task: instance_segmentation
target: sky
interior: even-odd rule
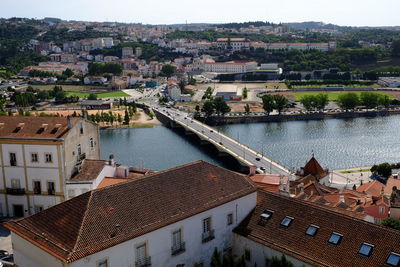
[[[202,0],[198,1],[190,0],[1,0],[0,17],[4,18],[17,17],[23,17],[34,18],[55,17],[67,20],[102,21],[111,21],[150,24],[182,24],[186,22],[191,23],[220,23],[253,21],[288,22],[319,21],[336,24],[343,26],[400,26],[400,0],[273,0]]]

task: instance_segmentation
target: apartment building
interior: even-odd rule
[[[99,138],[99,131],[97,125],[84,119],[79,118],[53,117],[12,117],[2,116],[0,120],[0,212],[2,216],[20,217],[30,215],[65,201],[65,180],[71,177],[76,171],[77,166],[86,158],[91,159],[99,159],[100,155]]]
[[[244,49],[249,49],[250,47],[250,42],[248,39],[244,38],[218,38],[216,42],[216,44],[217,48],[225,50],[227,49],[231,49],[234,51],[236,51]]]
[[[228,73],[241,73],[256,69],[258,65],[258,63],[254,61],[248,61],[242,60],[244,61],[240,61],[218,62],[214,62],[206,61],[204,64],[204,70],[207,72]]]
[[[230,250],[232,242],[232,230],[249,214],[256,204],[256,188],[246,176],[229,171],[202,161],[198,161],[122,183],[88,192],[42,212],[26,218],[7,223],[7,227],[12,231],[12,236],[15,263],[19,266],[43,267],[48,266],[84,266],[93,267],[116,266],[192,266],[196,264],[203,266],[210,266],[211,255],[216,247],[220,251]]]

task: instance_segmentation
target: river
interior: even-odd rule
[[[296,169],[304,165],[313,153],[324,168],[335,169],[368,166],[378,163],[387,162],[400,162],[400,115],[385,117],[345,119],[332,119],[316,121],[296,121],[273,123],[260,123],[225,125],[216,127],[221,131],[277,161],[289,168]],[[195,138],[188,138],[183,134],[162,126],[152,128],[138,129],[101,130],[101,142],[103,158],[107,158],[110,153],[114,154],[118,163],[160,170],[200,159],[225,167],[232,167],[232,163],[220,159],[212,149],[200,145]]]

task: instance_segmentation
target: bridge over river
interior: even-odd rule
[[[211,127],[192,118],[187,113],[174,109],[170,109],[159,107],[153,107],[154,112],[159,120],[164,124],[173,128],[181,127],[185,129],[186,133],[190,134],[194,134],[198,136],[202,143],[209,143],[215,146],[219,152],[228,154],[234,158],[243,166],[251,168],[256,168],[258,172],[263,172],[273,174],[291,175],[291,170],[274,161],[262,153],[254,150],[243,144],[231,137],[227,136]]]

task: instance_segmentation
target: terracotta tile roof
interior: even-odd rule
[[[339,213],[335,212],[328,208],[304,201],[258,190],[261,200],[254,211],[233,231],[240,235],[309,264],[315,266],[384,266],[390,252],[400,253],[400,231],[394,230],[370,223]],[[374,245],[373,252],[369,257],[358,255],[359,247],[365,242]],[[261,213],[266,209],[274,211],[272,217],[266,222],[265,226],[258,224]],[[327,242],[333,231],[343,235],[340,245],[333,245]],[[320,227],[318,231],[314,237],[308,236],[304,233],[311,223]],[[283,227],[279,224],[286,215],[295,218],[289,227]]]
[[[86,181],[95,180],[103,169],[104,167],[107,163],[107,161],[103,160],[95,160],[85,159],[82,164],[82,167],[80,171],[74,176],[70,179],[68,180],[73,181]]]
[[[396,185],[397,189],[400,189],[400,179],[389,178],[387,181],[386,185],[384,189],[384,193],[385,195],[390,196],[392,193],[394,185],[395,187]]]
[[[67,117],[34,117],[12,116],[0,116],[0,138],[62,138],[69,130],[67,119]],[[74,124],[80,119],[76,117],[75,118],[71,118],[71,122]]]
[[[109,177],[105,177],[100,183],[97,188],[99,189],[102,188],[109,186],[114,185],[125,182],[132,180],[129,178],[121,178]],[[142,174],[141,176],[143,176]]]
[[[31,216],[5,223],[5,226],[13,232],[45,250],[64,262],[71,262],[160,228],[252,193],[256,191],[255,187],[248,177],[210,164],[202,161],[197,161],[131,181],[91,191]]]
[[[356,189],[359,192],[365,193],[375,197],[378,197],[382,195],[382,190],[384,189],[385,185],[376,180],[373,181],[368,183],[360,186]]]
[[[313,156],[305,166],[304,169],[304,176],[311,175],[315,176],[315,177],[319,178],[323,177],[327,175],[327,172],[325,171],[314,157]]]

